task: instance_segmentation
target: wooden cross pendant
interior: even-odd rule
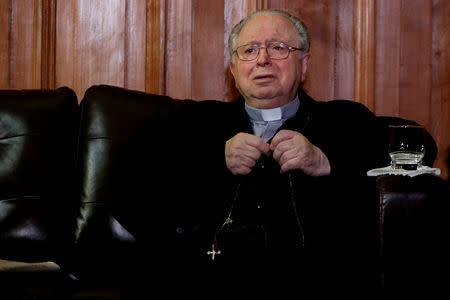
[[[212,262],[213,261],[215,260],[215,255],[217,255],[221,254],[221,252],[214,243],[213,245],[212,243],[212,251],[207,251],[207,255],[211,255]]]

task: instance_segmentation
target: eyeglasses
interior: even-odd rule
[[[265,48],[270,59],[279,60],[288,58],[290,52],[296,50],[303,51],[305,48],[298,48],[289,46],[281,42],[271,42],[266,44],[266,46],[262,46],[257,44],[246,44],[238,47],[232,52],[237,54],[238,58],[243,61],[251,61],[256,59],[259,55],[261,48]]]

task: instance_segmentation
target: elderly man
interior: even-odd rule
[[[152,251],[157,251],[164,269],[171,266],[177,269],[191,270],[206,266],[208,271],[204,274],[227,274],[232,271],[234,276],[267,267],[279,267],[290,271],[282,274],[329,276],[334,280],[343,278],[354,287],[354,278],[363,278],[361,268],[371,276],[375,274],[377,249],[377,210],[376,201],[365,196],[366,171],[372,168],[388,165],[388,157],[384,157],[383,132],[374,115],[361,104],[349,101],[316,102],[301,89],[311,57],[309,50],[309,35],[306,26],[298,19],[282,11],[262,10],[254,13],[233,28],[229,41],[231,60],[229,65],[241,97],[234,102],[208,101],[192,102],[182,105],[177,116],[169,123],[175,135],[165,137],[162,156],[170,158],[162,162],[168,173],[158,178],[164,201],[159,202],[158,216],[151,218],[155,223],[157,236],[152,236]],[[141,236],[148,237],[148,230],[143,225]],[[343,273],[352,275],[352,279],[345,277]],[[162,238],[155,247],[156,238]]]
[[[305,270],[307,265],[324,266],[336,272],[348,268],[351,263],[377,254],[377,210],[376,201],[366,196],[366,170],[387,165],[390,160],[384,152],[383,130],[373,113],[359,103],[343,100],[318,102],[310,98],[301,88],[312,56],[309,51],[309,35],[306,26],[298,19],[282,11],[262,10],[254,13],[234,27],[229,39],[231,60],[229,65],[241,97],[233,102],[203,101],[184,106],[172,125],[177,134],[171,155],[170,182],[177,182],[177,189],[166,188],[173,194],[168,202],[173,213],[170,231],[176,244],[165,247],[173,260],[189,262],[196,266],[209,265],[219,268],[253,266],[280,266]]]

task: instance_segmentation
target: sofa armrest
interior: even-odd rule
[[[450,277],[450,250],[450,203],[448,183],[441,178],[427,174],[414,177],[389,175],[378,177],[376,183],[380,204],[380,224],[381,250],[383,269],[385,293],[389,296],[422,295],[438,294],[442,292],[448,293],[445,287]]]
[[[0,259],[0,272],[59,272],[60,266],[55,263],[50,261],[42,262],[31,262],[33,263],[16,261],[6,260]]]

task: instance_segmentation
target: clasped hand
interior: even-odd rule
[[[321,176],[330,174],[330,165],[328,159],[321,149],[310,143],[308,139],[300,133],[292,130],[280,130],[273,138],[270,144],[266,143],[263,139],[254,135],[246,133],[239,133],[227,141],[225,145],[225,156],[227,168],[235,175],[245,175],[250,173],[262,155],[268,156],[272,155],[275,160],[280,164],[280,172],[284,173],[290,170],[297,169],[301,169],[306,175],[315,176]]]

